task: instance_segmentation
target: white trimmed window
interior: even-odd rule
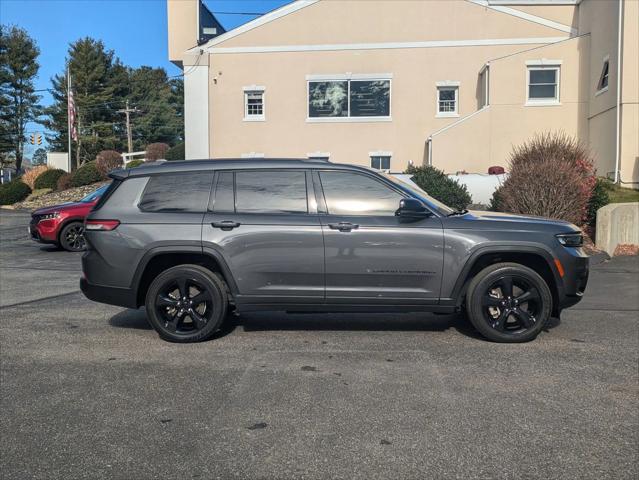
[[[244,121],[265,121],[264,89],[265,87],[251,86],[249,87],[244,87]]]
[[[596,95],[602,93],[608,90],[609,80],[609,57],[607,54],[604,58],[603,62],[602,71],[598,82]]]
[[[375,121],[391,121],[391,74],[336,74],[332,75],[307,75],[307,122],[352,122]]]
[[[529,65],[527,71],[527,105],[554,105],[559,104],[560,72],[560,65]]]
[[[392,152],[370,152],[369,154],[370,158],[370,162],[371,168],[379,170],[390,170],[391,166],[391,162]]]
[[[444,82],[437,82],[437,117],[456,117],[459,115],[458,106],[459,82],[446,81]]]

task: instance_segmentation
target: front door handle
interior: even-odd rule
[[[229,231],[240,226],[240,223],[235,221],[225,220],[226,221],[214,222],[210,223],[213,227],[222,229],[224,231]]]
[[[360,225],[347,222],[341,222],[337,223],[330,223],[328,224],[329,228],[334,230],[338,230],[341,232],[349,232],[354,229],[358,229]]]

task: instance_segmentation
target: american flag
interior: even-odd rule
[[[69,91],[68,98],[68,118],[69,128],[71,133],[71,137],[74,141],[78,141],[78,135],[76,123],[76,111],[74,98],[73,93],[70,89]]]

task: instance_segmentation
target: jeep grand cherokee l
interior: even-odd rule
[[[452,313],[463,310],[482,336],[497,342],[522,342],[535,338],[550,317],[581,300],[588,279],[588,259],[582,250],[582,234],[576,226],[562,221],[490,212],[453,211],[420,189],[385,174],[363,167],[312,160],[261,159],[163,162],[112,173],[113,182],[85,220],[87,250],[83,256],[82,290],[89,299],[130,308],[146,307],[147,317],[162,338],[180,343],[208,339],[219,328],[230,308],[243,312],[262,310],[342,312],[398,312],[415,311]]]

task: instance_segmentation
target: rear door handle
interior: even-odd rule
[[[354,229],[358,229],[360,225],[347,222],[341,222],[337,223],[330,223],[328,224],[329,228],[334,230],[338,230],[341,232],[349,232]]]
[[[240,226],[240,223],[235,221],[225,220],[226,221],[214,222],[210,223],[213,227],[222,229],[224,231],[229,231]]]

